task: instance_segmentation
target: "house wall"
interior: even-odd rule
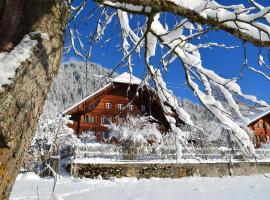
[[[74,120],[73,124],[69,124],[69,127],[74,129],[78,135],[85,131],[94,131],[96,135],[98,141],[102,141],[104,136],[108,130],[107,126],[103,126],[101,118],[105,117],[115,123],[121,122],[122,119],[127,117],[128,114],[133,115],[151,115],[161,123],[161,129],[166,130],[168,126],[161,108],[155,99],[156,97],[150,92],[145,90],[143,91],[139,91],[139,95],[136,95],[137,86],[130,86],[128,94],[127,92],[128,86],[127,84],[114,84],[113,87],[108,88],[97,96],[92,98],[75,108],[71,118]],[[118,104],[122,104],[125,110],[119,110]],[[111,107],[110,109],[106,109],[106,103],[110,103]],[[128,104],[133,105],[133,110],[129,110]],[[90,122],[85,119],[88,117],[93,119]],[[145,106],[145,110],[142,110],[142,105]]]
[[[259,147],[261,146],[261,144],[265,143],[270,140],[270,114],[267,115],[263,117],[264,118],[259,119],[251,124],[249,125],[249,129],[250,128],[255,132],[256,136],[256,146]]]

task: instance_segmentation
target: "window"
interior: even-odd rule
[[[101,119],[101,124],[110,124],[112,121],[112,117],[110,116],[102,116]]]
[[[107,109],[111,109],[112,108],[112,104],[110,103],[105,103],[105,108]]]
[[[89,123],[89,115],[84,115],[84,121],[85,123]]]
[[[123,110],[124,106],[123,104],[118,104],[117,106],[118,110]]]
[[[129,105],[128,107],[129,111],[133,111],[134,110],[134,106],[133,105]]]
[[[107,117],[102,116],[101,119],[101,124],[105,124],[106,118]]]
[[[91,123],[95,123],[96,122],[95,117],[96,116],[90,116],[89,122]]]
[[[144,111],[146,110],[145,105],[141,105],[141,111],[145,112]]]
[[[84,122],[87,123],[95,123],[95,116],[87,115],[85,115],[84,118]]]

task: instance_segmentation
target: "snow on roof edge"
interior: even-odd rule
[[[253,115],[246,117],[248,120],[246,123],[246,125],[249,125],[259,119],[265,116],[270,113],[270,110],[266,110],[268,111],[264,111],[260,113],[257,113]]]

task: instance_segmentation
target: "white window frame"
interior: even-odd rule
[[[105,107],[108,111],[109,110],[112,108],[112,104],[110,103],[105,103]]]
[[[109,122],[112,122],[112,117],[110,116],[101,116],[101,124],[109,124]],[[106,123],[106,121],[107,121],[107,122]]]
[[[89,115],[84,115],[84,123],[89,123],[90,119]]]
[[[134,109],[134,105],[128,105],[128,107],[129,111],[133,111]]]
[[[106,116],[105,118],[105,116],[101,116],[101,118],[100,123],[103,124],[104,124]]]
[[[87,114],[88,115],[84,115],[84,123],[95,123],[96,121],[95,116]]]
[[[124,106],[123,104],[117,104],[117,109],[119,110],[123,110]]]

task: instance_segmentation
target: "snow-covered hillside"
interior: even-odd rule
[[[86,71],[86,66],[85,62],[70,61],[62,64],[61,65],[59,72],[53,83],[50,91],[47,98],[44,108],[44,113],[53,112],[61,112],[68,107],[84,98],[86,96],[92,93],[101,87],[109,81],[108,76],[111,72],[109,70],[97,64],[93,63],[89,63],[87,66],[87,74]]]

